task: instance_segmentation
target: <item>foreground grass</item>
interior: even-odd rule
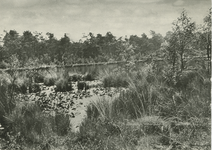
[[[122,92],[116,100],[112,101],[106,100],[104,99],[91,104],[87,109],[87,118],[84,123],[80,128],[78,139],[80,146],[86,149],[106,149],[196,149],[210,149],[211,145],[210,144],[210,114],[210,77],[202,70],[193,71],[191,70],[186,70],[180,73],[174,82],[166,77],[158,75],[152,70],[151,66],[147,66],[144,69],[137,72],[131,72],[132,77],[129,74],[128,84],[129,82],[128,90]]]
[[[114,86],[117,87],[126,87],[126,90],[121,92],[119,97],[114,100],[104,99],[91,103],[87,108],[87,116],[79,128],[79,132],[75,133],[70,131],[71,125],[69,120],[69,116],[67,116],[58,112],[53,116],[43,113],[40,108],[36,103],[21,103],[13,97],[13,91],[9,90],[7,85],[11,84],[14,79],[1,76],[6,80],[1,80],[0,94],[1,98],[1,115],[5,129],[1,136],[6,140],[5,149],[92,149],[103,149],[114,150],[125,149],[129,150],[140,149],[210,149],[210,143],[211,139],[210,132],[210,88],[210,77],[202,70],[192,71],[186,70],[180,73],[174,81],[165,74],[159,74],[153,70],[150,64],[140,70],[136,71],[125,72],[125,78],[121,78],[122,74],[107,74],[103,80],[106,87]]]

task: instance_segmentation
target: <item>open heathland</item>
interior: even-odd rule
[[[59,42],[49,33],[49,39],[41,41],[28,31],[24,32],[23,36],[19,36],[17,32],[12,30],[5,35],[4,45],[0,47],[0,98],[0,149],[41,150],[77,150],[81,149],[96,150],[129,150],[154,149],[161,150],[190,149],[194,150],[198,149],[205,150],[211,149],[211,39],[211,31],[209,27],[211,12],[204,20],[205,24],[200,31],[187,15],[186,11],[183,11],[178,19],[173,24],[173,31],[164,37],[152,31],[152,39],[143,34],[142,37],[132,36],[128,39],[116,39],[110,32],[103,36],[94,36],[90,33],[90,37],[83,42],[72,43],[66,35]],[[31,42],[41,49],[31,51]],[[31,64],[32,60],[36,63]]]

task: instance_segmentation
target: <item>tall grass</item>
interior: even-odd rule
[[[210,77],[205,73],[201,71],[203,70],[191,70],[189,71],[185,71],[181,72],[177,78],[176,82],[173,86],[169,87],[165,83],[163,87],[160,88],[161,93],[163,93],[161,96],[164,101],[160,101],[159,105],[160,107],[160,115],[168,117],[175,116],[176,116],[182,119],[186,120],[192,117],[202,118],[203,117],[209,117],[211,113],[209,104],[210,102],[211,96]]]
[[[18,147],[16,146],[25,147],[28,149],[31,147],[31,148],[42,149],[49,149],[52,147],[58,146],[59,143],[55,140],[59,138],[59,136],[65,136],[68,134],[70,127],[70,121],[68,116],[64,114],[58,113],[57,112],[55,116],[52,116],[41,111],[41,109],[36,103],[32,102],[30,103],[28,102],[18,103],[17,105],[12,112],[12,113],[5,115],[6,120],[9,131],[8,129],[8,143],[7,147],[13,149]],[[12,147],[15,146],[17,147]]]
[[[1,78],[0,95],[1,108],[0,113],[0,117],[4,118],[4,123],[8,128],[10,146],[15,143],[16,146],[23,147],[23,144],[41,149],[49,149],[57,145],[53,142],[51,137],[58,137],[67,136],[66,144],[69,149],[155,149],[154,145],[161,145],[165,148],[190,148],[193,143],[204,141],[204,138],[209,136],[210,131],[209,122],[211,113],[210,110],[211,89],[210,76],[205,71],[200,69],[194,70],[186,70],[173,74],[164,70],[160,73],[154,70],[152,64],[143,66],[140,70],[125,71],[105,73],[103,79],[104,87],[126,87],[116,99],[101,99],[87,106],[87,116],[82,123],[77,134],[69,131],[70,125],[69,116],[56,112],[56,116],[50,116],[42,112],[39,107],[34,103],[13,103],[17,101],[12,97],[6,85],[16,81],[9,77]],[[53,72],[54,81],[58,87],[64,87],[69,82],[67,74],[62,71],[58,73]],[[14,147],[9,148],[14,150]]]
[[[101,98],[94,102],[91,102],[91,104],[87,106],[86,115],[87,113],[87,118],[90,119],[95,119],[100,118],[102,120],[111,120],[115,117],[113,113],[114,113],[113,106],[113,101],[110,99]]]
[[[17,97],[15,90],[10,89],[10,85],[14,85],[17,81],[9,75],[5,73],[1,73],[0,76],[0,123],[4,129],[1,133],[0,138],[4,138],[8,143],[4,144],[7,149],[49,149],[52,147],[58,146],[59,143],[55,140],[61,136],[65,136],[68,134],[70,127],[70,123],[69,116],[58,112],[55,113],[55,117],[43,112],[37,103],[26,101],[23,102],[23,97]]]
[[[11,134],[16,135],[20,134],[18,135],[21,137],[15,140],[22,140],[27,143],[30,144],[41,142],[43,137],[42,138],[42,134],[46,134],[46,133],[50,132],[50,128],[45,128],[51,125],[45,125],[46,122],[47,124],[47,117],[41,112],[40,107],[33,103],[23,103],[17,105],[11,114],[5,116],[9,127],[12,132]],[[23,141],[15,141],[18,142],[18,143]]]
[[[44,85],[48,86],[52,86],[55,85],[56,79],[57,81],[57,76],[56,72],[52,71],[48,71],[45,76],[44,79]]]
[[[138,144],[143,144],[145,148],[154,149],[149,145],[153,142],[162,144],[171,147],[175,147],[180,146],[177,148],[187,147],[194,142],[201,141],[203,137],[199,135],[203,134],[207,137],[210,130],[209,122],[211,113],[210,110],[210,78],[204,70],[187,70],[177,73],[175,78],[170,78],[167,73],[159,74],[152,69],[152,65],[150,64],[138,71],[128,73],[128,85],[126,90],[121,92],[119,97],[112,101],[103,99],[91,104],[87,108],[87,118],[79,129],[81,129],[79,134],[86,138],[96,139],[93,137],[98,137],[97,143],[89,143],[95,146],[100,144],[102,149],[108,146],[111,146],[115,140],[118,145],[110,148],[117,149],[117,147],[124,149],[132,149],[139,148]],[[135,128],[142,132],[140,137],[136,137],[136,133],[131,134]],[[142,142],[148,139],[148,145]],[[110,130],[119,134],[111,134]],[[135,140],[130,141],[127,137],[130,137]],[[99,142],[107,139],[107,143]],[[111,80],[117,79],[111,75]],[[155,116],[160,119],[150,119]],[[136,123],[128,123],[133,120]],[[104,134],[101,135],[97,134],[100,132]]]
[[[4,117],[6,114],[10,114],[14,108],[15,106],[15,102],[13,92],[14,89],[11,86],[9,90],[9,85],[13,85],[12,82],[14,79],[12,77],[7,74],[3,72],[0,75],[0,123],[4,128],[6,124],[6,121]]]
[[[131,74],[127,75],[128,85],[129,83],[127,90],[121,92],[119,97],[115,99],[115,100],[111,102],[107,100],[102,100],[97,103],[93,103],[91,107],[90,105],[87,110],[88,117],[93,115],[93,116],[97,117],[98,116],[106,116],[110,118],[115,118],[119,116],[117,115],[124,116],[129,119],[138,118],[148,115],[154,115],[159,112],[158,108],[158,104],[161,99],[160,89],[159,82],[156,77],[157,76],[154,76],[150,66],[146,66],[143,70],[139,70],[138,72],[134,72]],[[119,79],[118,81],[115,82],[119,82]]]
[[[128,85],[128,80],[127,76],[128,76],[126,72],[109,72],[105,70],[104,74],[102,75],[103,85],[105,88],[108,87],[127,87]]]
[[[151,66],[147,66],[143,68],[143,69],[136,72],[132,72],[128,77],[128,81],[129,85],[128,86],[128,90],[121,92],[120,96],[114,101],[115,113],[116,114],[122,114],[128,118],[139,118],[142,116],[149,115],[153,115],[157,113],[157,109],[155,107],[160,99],[158,92],[158,82],[156,76],[152,75],[152,73]]]

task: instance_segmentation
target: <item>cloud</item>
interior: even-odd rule
[[[161,0],[99,0],[101,3],[101,1],[106,2],[111,2],[118,3],[116,2],[121,3],[156,3],[160,1],[163,1]]]
[[[161,1],[163,0],[138,0],[140,1],[137,0],[138,1],[136,2],[147,3],[156,3]],[[136,1],[136,0],[132,0],[132,1]]]
[[[183,0],[176,0],[178,1],[174,2],[174,5],[177,6],[181,6],[185,3],[184,2]]]
[[[22,7],[28,6],[27,7],[37,4],[35,3],[37,3],[37,0],[29,0],[31,1],[25,0],[6,0],[8,1],[1,0],[0,2],[2,6],[6,7],[7,8]]]
[[[49,32],[54,33],[57,38],[63,37],[64,33],[69,33],[71,39],[78,40],[82,38],[82,34],[91,32],[95,34],[99,33],[104,34],[110,30],[114,35],[118,37],[132,34],[135,35],[140,35],[144,33],[148,34],[151,29],[164,35],[169,30],[171,30],[171,24],[180,14],[181,9],[185,7],[191,17],[195,16],[194,20],[201,19],[203,13],[202,9],[208,11],[204,8],[210,5],[198,2],[194,3],[196,7],[193,10],[193,5],[189,5],[187,3],[195,0],[185,0],[187,1],[179,0],[0,0],[0,33],[4,30],[9,30],[14,29],[20,33],[26,30],[42,32],[44,33]]]
[[[0,0],[0,5],[1,3],[0,8],[2,9],[6,9],[21,8],[35,7],[38,6],[42,7],[48,5],[50,6],[61,2],[60,0]]]

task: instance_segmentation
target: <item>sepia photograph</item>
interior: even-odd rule
[[[211,145],[211,19],[212,8],[211,0],[0,0],[0,150],[211,150]]]

